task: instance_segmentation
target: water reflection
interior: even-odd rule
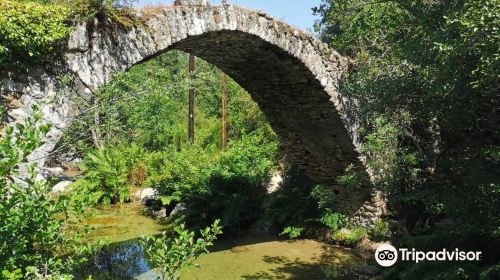
[[[82,267],[79,273],[82,280],[92,275],[92,279],[100,280],[119,279],[132,279],[136,276],[151,270],[151,268],[144,256],[143,248],[136,239],[128,241],[112,244],[103,249],[99,254],[93,256],[86,266]]]
[[[269,234],[257,235],[249,231],[245,236],[227,238],[218,241],[210,254],[203,256],[196,261],[197,266],[181,273],[181,279],[189,280],[200,279],[206,280],[245,279],[364,279],[352,272],[352,268],[366,263],[365,255],[357,251],[335,246],[330,246],[311,240],[301,240],[295,241],[277,240],[277,236]],[[143,250],[137,239],[140,235],[156,234],[165,229],[153,220],[140,214],[140,208],[135,205],[102,207],[96,210],[96,215],[86,223],[95,226],[99,229],[93,234],[92,239],[110,238],[113,243],[109,245],[96,255],[92,257],[86,265],[81,267],[75,279],[85,279],[92,274],[92,279],[99,280],[131,279],[152,280],[157,278],[158,274],[153,270],[145,258]]]

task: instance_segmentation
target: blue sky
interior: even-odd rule
[[[260,9],[264,10],[269,14],[276,18],[277,18],[297,27],[304,29],[311,29],[316,18],[312,13],[311,8],[320,4],[322,0],[227,0],[228,3],[254,9]],[[151,4],[171,4],[174,0],[139,0],[136,6],[141,6]],[[221,0],[208,0],[213,4],[219,4]]]

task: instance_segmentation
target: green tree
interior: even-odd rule
[[[406,229],[414,236],[398,237],[401,244],[430,250],[446,247],[482,250],[485,256],[480,266],[484,268],[499,262],[500,255],[490,248],[500,246],[498,242],[498,206],[499,164],[486,151],[497,150],[500,142],[498,110],[500,106],[499,86],[500,36],[498,29],[500,22],[500,2],[496,0],[379,1],[359,0],[326,1],[314,11],[322,17],[317,26],[317,31],[330,46],[351,58],[350,68],[343,81],[342,93],[356,98],[359,102],[359,116],[363,123],[362,133],[364,138],[363,152],[368,156],[368,163],[376,175],[376,186],[386,191],[392,212],[405,222]],[[391,276],[403,278],[418,274],[425,278],[478,277],[480,269],[473,265],[445,264],[399,266]]]

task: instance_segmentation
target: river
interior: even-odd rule
[[[228,279],[353,279],[361,277],[352,273],[351,268],[361,265],[366,264],[366,255],[355,250],[323,244],[312,240],[282,240],[272,234],[258,234],[251,232],[247,232],[240,236],[222,239],[218,241],[209,254],[203,256],[197,260],[195,266],[181,273],[181,279],[219,280]],[[156,279],[157,274],[145,258],[143,251],[137,240],[141,235],[152,235],[161,233],[169,228],[158,224],[155,220],[141,214],[141,206],[134,204],[129,204],[118,206],[102,206],[96,209],[93,217],[86,220],[86,224],[96,227],[95,231],[89,236],[89,240],[107,239],[111,244],[107,246],[88,263],[77,275],[77,279],[84,279],[91,274],[93,280],[134,279]]]

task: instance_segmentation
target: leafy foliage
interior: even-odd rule
[[[53,57],[71,31],[68,23],[70,16],[70,12],[68,8],[57,5],[44,5],[30,2],[24,3],[19,3],[15,1],[5,0],[0,2],[0,70],[9,67],[20,67],[27,63],[39,63],[51,57]]]
[[[284,228],[280,235],[288,235],[289,238],[294,239],[300,237],[305,228],[301,227],[297,227],[289,226]]]
[[[377,219],[372,227],[369,231],[368,233],[372,239],[380,239],[386,237],[390,234],[390,223],[381,219]]]
[[[179,279],[178,273],[183,269],[187,269],[192,266],[196,258],[209,252],[208,247],[212,246],[218,235],[222,234],[222,226],[219,226],[219,220],[215,220],[213,224],[200,231],[200,238],[195,239],[195,233],[186,229],[183,224],[174,228],[175,236],[171,238],[165,231],[161,237],[142,237],[141,242],[148,257],[152,261],[154,265],[160,269],[163,278],[158,278],[168,280],[175,279]]]
[[[362,238],[366,237],[366,230],[361,227],[357,226],[352,229],[344,229],[333,232],[332,239],[335,243],[346,246],[353,246],[355,245],[362,240]]]
[[[132,27],[137,21],[134,17],[130,8],[132,4],[136,0],[115,1],[117,0],[77,0],[73,1],[64,0],[60,1],[71,7],[74,14],[78,20],[85,21],[91,21],[97,18],[101,24],[125,27]]]
[[[122,203],[130,200],[131,196],[130,188],[135,184],[143,185],[133,176],[137,170],[143,166],[139,161],[144,153],[141,147],[134,145],[126,146],[122,144],[116,146],[100,149],[88,154],[82,164],[82,166],[86,172],[83,177],[73,184],[72,187],[76,192],[91,195],[90,202],[97,203],[109,204],[118,202]]]
[[[187,219],[191,225],[198,227],[204,226],[205,221],[221,217],[222,225],[229,231],[237,231],[249,225],[259,217],[260,207],[266,191],[265,186],[274,167],[273,157],[276,150],[276,143],[266,143],[262,135],[257,133],[244,136],[239,140],[231,142],[227,151],[217,154],[215,158],[211,159],[211,154],[195,148],[187,148],[179,152],[173,152],[170,157],[165,157],[156,174],[151,176],[154,185],[164,196],[186,202],[189,210]]]
[[[342,0],[338,1],[326,1],[314,10],[323,18],[316,25],[321,37],[335,49],[351,57],[351,69],[345,76],[341,90],[343,94],[355,97],[359,102],[359,116],[363,122],[362,132],[364,139],[363,151],[368,157],[368,164],[374,172],[377,186],[385,191],[393,214],[405,223],[405,227],[413,236],[407,238],[393,237],[396,245],[432,250],[442,248],[469,248],[473,250],[482,250],[485,257],[479,265],[441,264],[399,266],[386,277],[403,278],[419,275],[427,279],[478,278],[481,270],[498,263],[500,255],[490,249],[499,246],[497,235],[498,230],[498,199],[497,186],[500,179],[495,153],[500,142],[498,110],[500,106],[499,85],[499,43],[500,6],[498,0],[377,1],[365,0]]]
[[[294,167],[290,167],[285,173],[278,190],[268,196],[264,202],[265,214],[265,219],[280,228],[285,228],[294,225],[294,227],[306,227],[305,224],[310,221],[317,218],[321,215],[321,211],[318,207],[318,202],[311,194],[315,184],[301,171]]]
[[[320,218],[321,223],[322,223],[329,228],[332,232],[336,232],[338,231],[348,224],[348,220],[346,216],[339,213],[332,213],[331,210],[327,210],[325,214]]]
[[[35,180],[34,166],[30,166],[29,175],[22,183],[17,177],[20,163],[24,161],[31,152],[41,144],[40,139],[48,130],[47,126],[38,124],[42,116],[37,106],[33,108],[35,114],[23,123],[17,125],[15,129],[8,127],[0,141],[0,270],[4,278],[9,279],[73,279],[70,273],[73,266],[84,260],[83,255],[92,249],[91,245],[84,247],[79,245],[78,240],[80,235],[77,231],[74,236],[68,235],[68,229],[65,220],[80,217],[82,209],[81,205],[65,196],[53,197],[49,195],[50,189],[50,183],[44,180]]]

